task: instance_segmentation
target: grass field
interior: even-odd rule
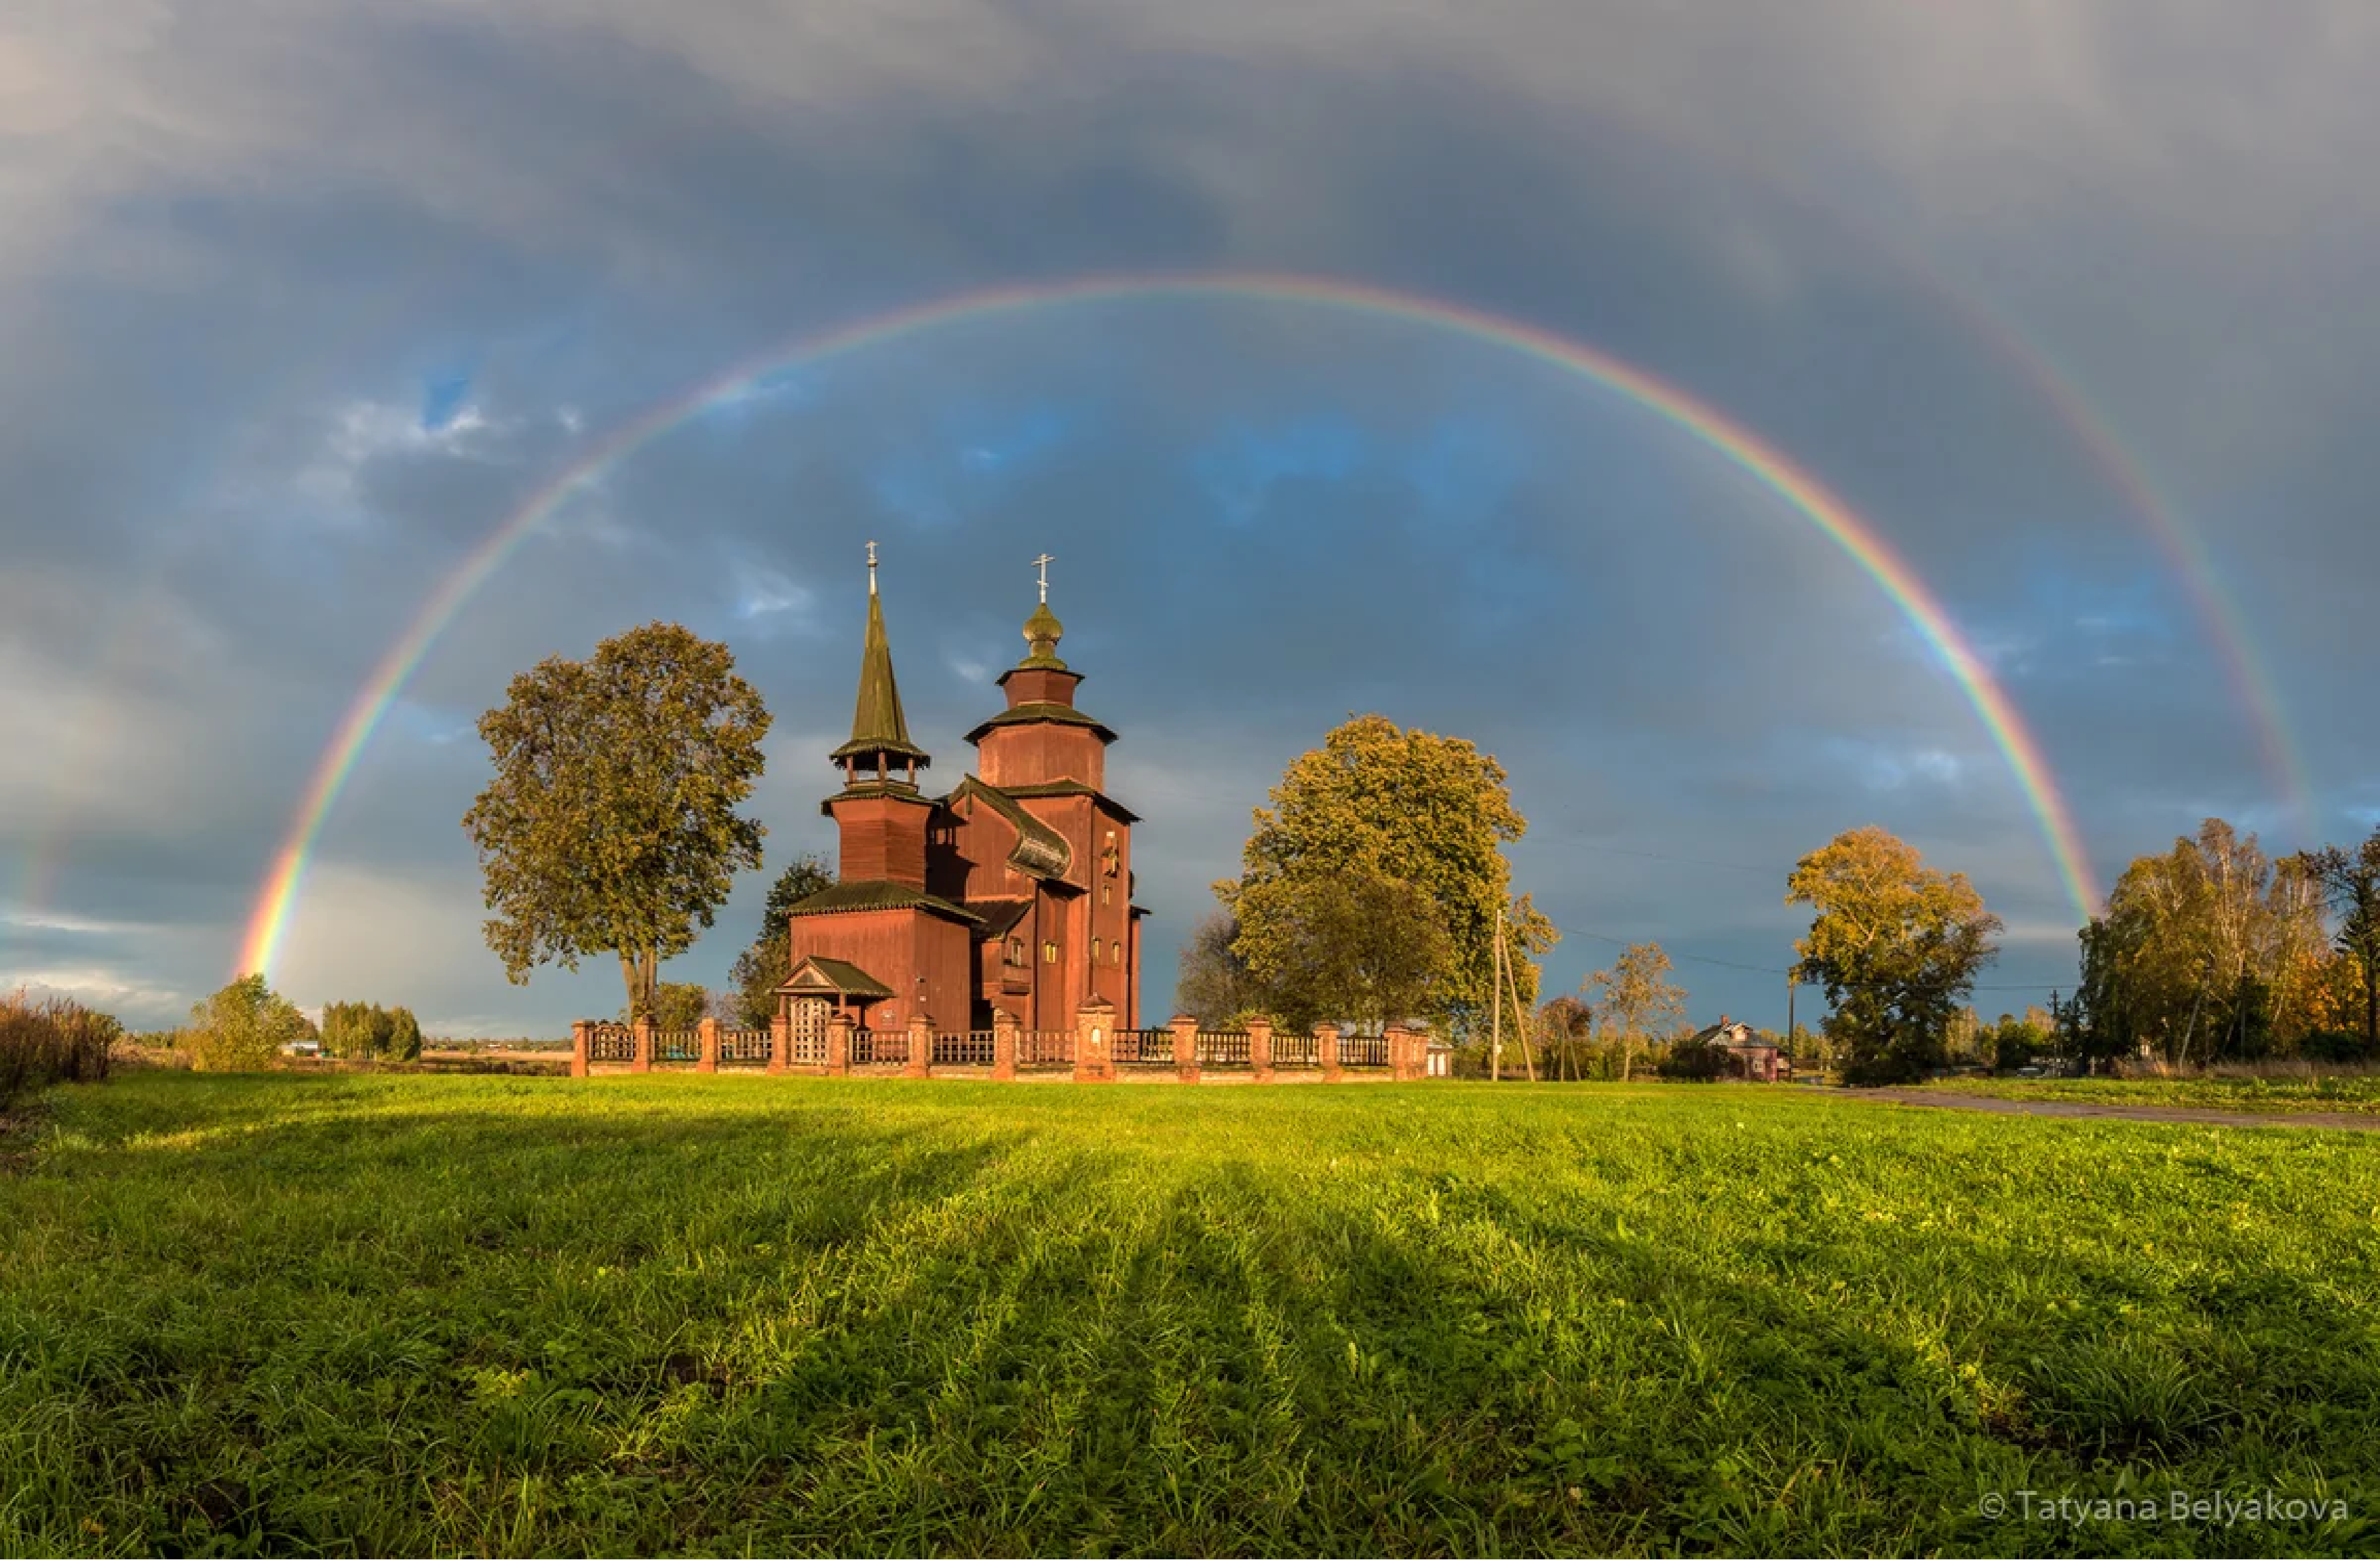
[[[1419,1553],[1654,1552],[2338,1553],[2380,1545],[2380,1157],[2356,1135],[1973,1116],[1735,1087],[1112,1089],[787,1080],[149,1074],[51,1095],[45,1140],[0,1186],[0,1553],[485,1552]],[[2172,1492],[2345,1502],[2346,1521],[2028,1521],[2017,1493],[2127,1499]]]
[[[2036,1099],[2082,1103],[2166,1105],[2265,1114],[2309,1112],[2380,1115],[2380,1074],[2357,1072],[2332,1076],[2044,1079],[2033,1079],[2008,1078],[1949,1079],[1927,1086],[1943,1091],[2016,1099]]]

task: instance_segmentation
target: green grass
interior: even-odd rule
[[[146,1073],[52,1094],[49,1134],[27,1169],[0,1179],[0,1553],[1530,1553],[1636,1552],[2338,1553],[2380,1543],[2380,1154],[2361,1136],[1973,1116],[1742,1088],[1388,1086],[1206,1090],[674,1078],[601,1079]],[[1978,1515],[1986,1493],[2103,1495],[2177,1490],[2345,1500],[2348,1523],[2050,1523]]]
[[[1942,1091],[2015,1099],[2036,1099],[2082,1103],[2163,1105],[2254,1113],[2308,1112],[2380,1115],[2380,1074],[2357,1072],[2325,1076],[2144,1078],[2135,1079],[1967,1079],[1945,1080],[1927,1086]]]

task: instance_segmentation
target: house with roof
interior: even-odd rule
[[[1779,1052],[1777,1043],[1759,1035],[1753,1027],[1722,1015],[1718,1023],[1694,1033],[1689,1040],[1689,1044],[1706,1045],[1722,1052],[1728,1060],[1729,1076],[1751,1081],[1776,1082],[1779,1076]]]
[[[1082,676],[1056,653],[1063,628],[1048,605],[1045,556],[1039,603],[1023,627],[1028,654],[997,679],[1005,705],[967,733],[977,768],[939,797],[919,785],[932,757],[911,737],[897,688],[871,542],[866,636],[851,737],[831,753],[842,784],[820,806],[839,829],[838,882],[790,908],[792,973],[777,993],[797,1038],[820,1035],[837,1011],[873,1030],[897,1029],[921,1014],[940,1030],[990,1029],[997,1009],[1028,1030],[1069,1030],[1087,1003],[1111,1007],[1117,1029],[1139,1028],[1140,923],[1147,912],[1133,904],[1133,813],[1105,792],[1104,756],[1116,733],[1075,705]]]

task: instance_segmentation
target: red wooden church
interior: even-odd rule
[[[1104,756],[1116,733],[1075,707],[1081,676],[1056,654],[1062,628],[1047,604],[1046,559],[1038,605],[1024,627],[1029,654],[998,679],[1007,706],[968,733],[979,770],[937,798],[917,784],[930,756],[910,738],[895,680],[870,543],[867,629],[852,737],[832,752],[844,786],[822,804],[840,828],[839,881],[791,909],[792,975],[778,992],[797,1042],[822,1034],[838,1009],[870,1030],[896,1030],[922,1013],[938,1030],[988,1030],[1003,1008],[1026,1030],[1071,1030],[1079,1005],[1095,995],[1112,1006],[1119,1029],[1139,1028],[1140,909],[1132,904],[1132,813],[1104,792]]]

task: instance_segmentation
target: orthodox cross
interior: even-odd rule
[[[1045,553],[1033,560],[1038,571],[1039,590],[1039,599],[1042,604],[1046,604],[1047,597],[1047,564],[1053,560],[1052,555]]]
[[[877,582],[876,570],[878,564],[876,553],[877,543],[871,540],[867,544],[867,558],[870,595],[877,594]]]

